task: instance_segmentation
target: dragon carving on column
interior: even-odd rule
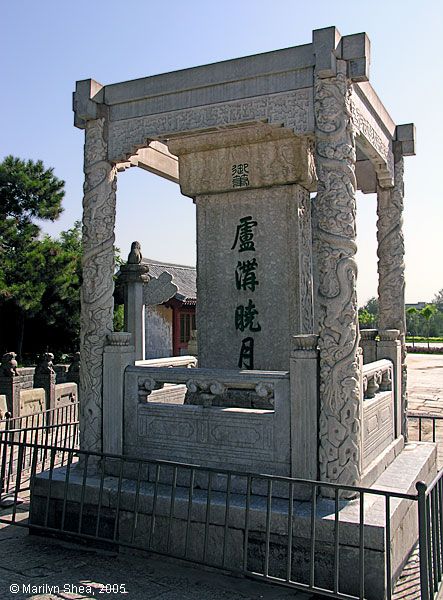
[[[86,122],[84,158],[84,169],[85,175],[83,209],[83,256],[82,260],[83,278],[81,293],[81,365],[80,369],[81,425],[81,449],[101,452],[102,424],[102,388],[103,350],[107,333],[113,331],[113,312],[114,234],[116,203],[116,167],[107,161],[106,123],[104,117]]]
[[[356,290],[357,265],[355,260],[356,248],[356,208],[355,143],[350,106],[352,87],[346,76],[346,65],[344,61],[337,61],[337,76],[315,80],[314,105],[316,129],[316,165],[318,181],[317,195],[313,202],[313,212],[318,280],[317,285],[317,296],[320,360],[320,383],[319,454],[321,480],[348,485],[358,484],[361,474],[360,430],[361,424],[359,335]]]

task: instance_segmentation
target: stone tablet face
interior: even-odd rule
[[[243,189],[225,193],[198,196],[196,200],[198,237],[198,293],[197,326],[199,338],[199,364],[204,368],[284,370],[289,368],[290,336],[301,331],[300,306],[301,279],[300,264],[305,264],[310,270],[310,262],[299,260],[303,238],[300,229],[302,222],[299,215],[301,207],[309,202],[309,193],[299,185],[288,185],[269,188]],[[237,166],[233,177],[247,177],[249,169],[243,162],[240,174]]]

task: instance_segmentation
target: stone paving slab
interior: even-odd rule
[[[120,598],[133,600],[307,600],[315,597],[288,589],[243,578],[225,575],[219,572],[192,567],[178,561],[144,553],[132,554],[128,552],[112,553],[32,535],[24,528],[6,525],[0,525],[0,600],[94,600]],[[106,593],[106,585],[123,585],[127,592],[119,591]],[[27,502],[20,507],[20,519],[27,516]],[[11,586],[17,586],[18,593],[11,593]],[[11,511],[2,510],[0,514],[4,515]]]
[[[443,355],[422,354],[409,354],[407,357],[409,410],[416,410],[425,411],[443,414]]]

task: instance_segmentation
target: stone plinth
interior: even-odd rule
[[[141,481],[128,478],[125,469],[121,481],[118,476],[105,475],[102,486],[100,474],[84,477],[81,468],[71,467],[67,486],[65,467],[38,474],[34,479],[30,515],[30,527],[38,531],[50,527],[61,536],[67,537],[78,534],[98,536],[101,541],[129,543],[141,548],[209,564],[215,567],[263,574],[265,567],[267,516],[266,487],[261,493],[258,481],[254,481],[249,501],[247,543],[245,530],[247,501],[245,493],[230,492],[228,516],[226,510],[227,500],[225,491],[213,491],[208,503],[207,474],[196,473],[190,506],[189,470],[179,469],[175,476],[176,487],[172,488],[173,472],[162,465],[161,482],[155,494],[152,477],[146,477],[147,463],[141,469],[133,462],[132,470],[143,474]],[[388,575],[386,571],[386,554],[390,551],[392,572],[390,581],[395,582],[418,538],[417,502],[404,499],[390,498],[390,547],[386,546],[386,526],[385,497],[367,493],[364,497],[364,597],[370,600],[384,600]],[[360,592],[360,501],[340,500],[338,506],[339,522],[339,592],[357,596]],[[434,443],[409,444],[406,449],[375,483],[374,489],[396,489],[401,493],[414,494],[416,479],[430,482],[436,471],[436,449]],[[334,500],[318,498],[315,508],[316,535],[314,549],[315,585],[332,591],[334,580]],[[285,580],[287,563],[289,518],[288,498],[278,492],[276,483],[273,488],[272,516],[269,522],[269,575]],[[310,575],[312,502],[294,501],[292,513],[292,581],[308,584]],[[205,530],[209,535],[205,562],[203,555]],[[222,477],[223,487],[226,490],[226,477]],[[171,497],[175,508],[171,514]],[[212,482],[219,478],[214,472]],[[155,464],[148,468],[155,472]],[[246,487],[244,476],[241,484]],[[137,517],[133,512],[137,505]]]

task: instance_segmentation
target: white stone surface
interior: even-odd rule
[[[121,454],[123,453],[124,376],[126,367],[135,363],[135,350],[134,346],[129,345],[126,332],[121,334],[123,345],[110,344],[109,340],[104,349],[103,410],[103,451],[108,453]],[[120,334],[114,333],[113,340],[117,340]]]
[[[146,306],[146,316],[145,323],[146,331],[145,358],[150,359],[173,356],[172,338],[173,332],[172,315],[173,309],[161,306]]]
[[[309,313],[312,309],[312,297],[302,284],[305,276],[310,280],[310,248],[303,245],[307,242],[301,233],[302,223],[298,215],[303,204],[309,206],[309,193],[297,184],[256,190],[235,191],[224,194],[201,196],[196,199],[198,236],[197,251],[197,292],[198,296],[197,319],[199,363],[202,367],[232,369],[238,368],[243,339],[254,339],[254,369],[284,370],[289,368],[290,335],[309,331]],[[255,251],[239,251],[239,243],[233,248],[240,219],[248,217],[257,224],[253,229]],[[254,289],[237,289],[236,272],[239,263],[255,260],[257,265],[255,271],[258,284]],[[242,331],[236,328],[236,315],[239,307],[250,307],[257,312],[254,321]],[[300,266],[299,257],[304,255],[308,258]]]
[[[290,475],[290,422],[289,373],[255,371],[240,373],[236,371],[209,369],[157,368],[137,366],[127,368],[125,376],[124,452],[130,455],[202,464],[215,467],[222,465],[226,468],[263,471],[283,475]],[[162,382],[181,384],[202,383],[216,394],[225,387],[236,389],[257,389],[256,385],[270,386],[273,396],[274,410],[239,409],[196,405],[178,405],[156,404],[150,400],[150,390],[157,389]]]

